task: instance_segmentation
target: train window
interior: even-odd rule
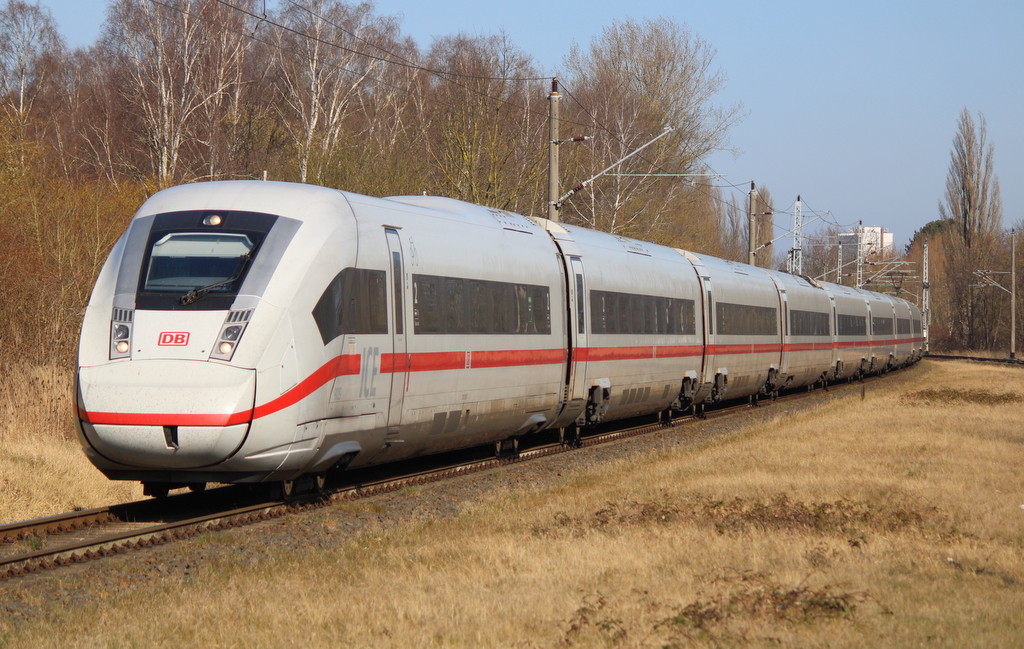
[[[515,326],[513,333],[531,333],[530,328],[532,323],[529,308],[529,299],[525,287],[517,285],[513,287],[514,300]]]
[[[872,317],[872,335],[891,335],[894,333],[893,328],[893,319],[890,317]]]
[[[511,285],[503,283],[487,283],[491,302],[491,322],[486,332],[512,332],[511,324],[513,311],[512,290]]]
[[[464,299],[464,281],[460,278],[444,278],[445,292],[445,332],[466,332],[465,311],[466,303]]]
[[[911,333],[911,323],[910,319],[898,318],[896,322],[897,324],[897,332],[895,333],[902,335]]]
[[[217,211],[215,215],[207,210],[160,213],[154,217],[138,270],[136,308],[146,310],[230,310],[238,292],[254,268],[262,246],[279,217],[255,212]],[[261,293],[262,287],[256,287],[270,275],[279,252],[273,250],[257,272],[253,289]]]
[[[837,335],[844,336],[867,336],[866,316],[841,314],[837,315],[838,328]]]
[[[415,333],[438,333],[442,332],[440,312],[440,277],[413,275],[413,297],[414,329]]]
[[[403,312],[402,308],[404,296],[403,293],[403,276],[401,254],[397,252],[393,252],[393,276],[394,292],[395,314],[395,330],[396,334],[403,334]]]
[[[830,317],[828,313],[824,313],[795,310],[789,311],[790,323],[790,334],[793,336],[830,336],[829,324]]]
[[[530,310],[530,318],[533,330],[529,333],[550,333],[550,308],[548,303],[549,297],[549,293],[547,287],[537,286],[528,286]]]
[[[723,335],[777,335],[778,331],[777,312],[776,308],[718,302],[716,306],[716,318],[718,334]]]
[[[922,321],[917,318],[913,318],[913,333],[918,334],[922,334]]]
[[[709,336],[714,334],[714,315],[712,293],[709,285],[711,281],[705,277],[705,286],[707,286],[706,294],[707,298],[706,305],[706,311],[708,315],[707,322],[707,333]]]
[[[695,304],[693,300],[661,297],[590,290],[591,326],[593,333],[610,334],[649,334],[694,335],[696,331],[695,316]]]
[[[179,232],[165,235],[152,245],[143,287],[143,291],[170,292],[179,293],[192,290],[198,287],[209,287],[207,292],[223,292],[231,290],[233,284],[247,264],[255,244],[246,234],[221,233]]]
[[[583,274],[575,274],[576,282],[576,295],[578,318],[578,334],[585,334],[584,295]]]
[[[679,314],[680,322],[678,328],[674,328],[671,332],[677,332],[686,335],[696,335],[695,301],[686,299],[673,299],[674,306],[671,308],[670,313]]]
[[[346,268],[332,280],[315,306],[312,313],[325,345],[340,335],[349,334],[376,334],[387,333],[386,281],[386,272],[364,269]]]
[[[549,334],[551,329],[549,287],[543,286],[421,275],[413,275],[413,290],[414,332],[418,334],[461,334],[465,333],[486,334]]]
[[[475,280],[468,280],[468,296],[469,302],[470,320],[469,324],[471,333],[489,333],[488,286],[486,282]]]

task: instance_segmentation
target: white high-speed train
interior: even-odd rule
[[[288,490],[301,475],[321,479],[330,468],[363,466],[485,443],[510,452],[522,436],[554,428],[569,437],[597,422],[700,406],[704,403],[886,370],[918,360],[923,348],[920,311],[903,300],[449,199],[417,196],[379,199],[312,186],[277,182],[231,181],[194,184],[160,191],[142,206],[102,269],[85,315],[79,352],[77,398],[80,439],[88,458],[110,478],[143,481],[149,494],[212,482],[281,482]]]

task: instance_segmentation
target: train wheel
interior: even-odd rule
[[[296,492],[296,484],[294,480],[288,480],[280,482],[281,499],[290,500]]]
[[[570,446],[576,448],[581,447],[581,440],[579,428],[575,425],[570,426],[559,430],[559,441],[561,445]]]
[[[519,453],[519,438],[512,438],[495,442],[495,457],[500,458],[517,457]]]
[[[317,473],[312,476],[315,490],[317,494],[322,496],[325,492],[326,480],[326,473]]]

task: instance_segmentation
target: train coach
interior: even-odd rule
[[[449,199],[421,196],[378,199],[314,186],[275,182],[231,181],[187,185],[158,192],[143,205],[112,250],[99,276],[83,321],[76,386],[80,442],[90,460],[110,479],[142,481],[147,494],[162,496],[172,487],[200,488],[209,482],[271,482],[289,491],[303,475],[320,487],[328,469],[365,466],[468,446],[494,444],[497,453],[515,452],[519,438],[544,430],[558,430],[566,440],[602,421],[702,407],[706,403],[852,377],[914,362],[922,355],[920,311],[903,300]]]

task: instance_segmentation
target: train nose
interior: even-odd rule
[[[84,436],[96,452],[108,460],[128,467],[149,468],[193,469],[214,465],[229,458],[244,442],[251,421],[255,395],[255,371],[211,362],[176,360],[143,360],[80,368],[79,377],[78,410]]]

